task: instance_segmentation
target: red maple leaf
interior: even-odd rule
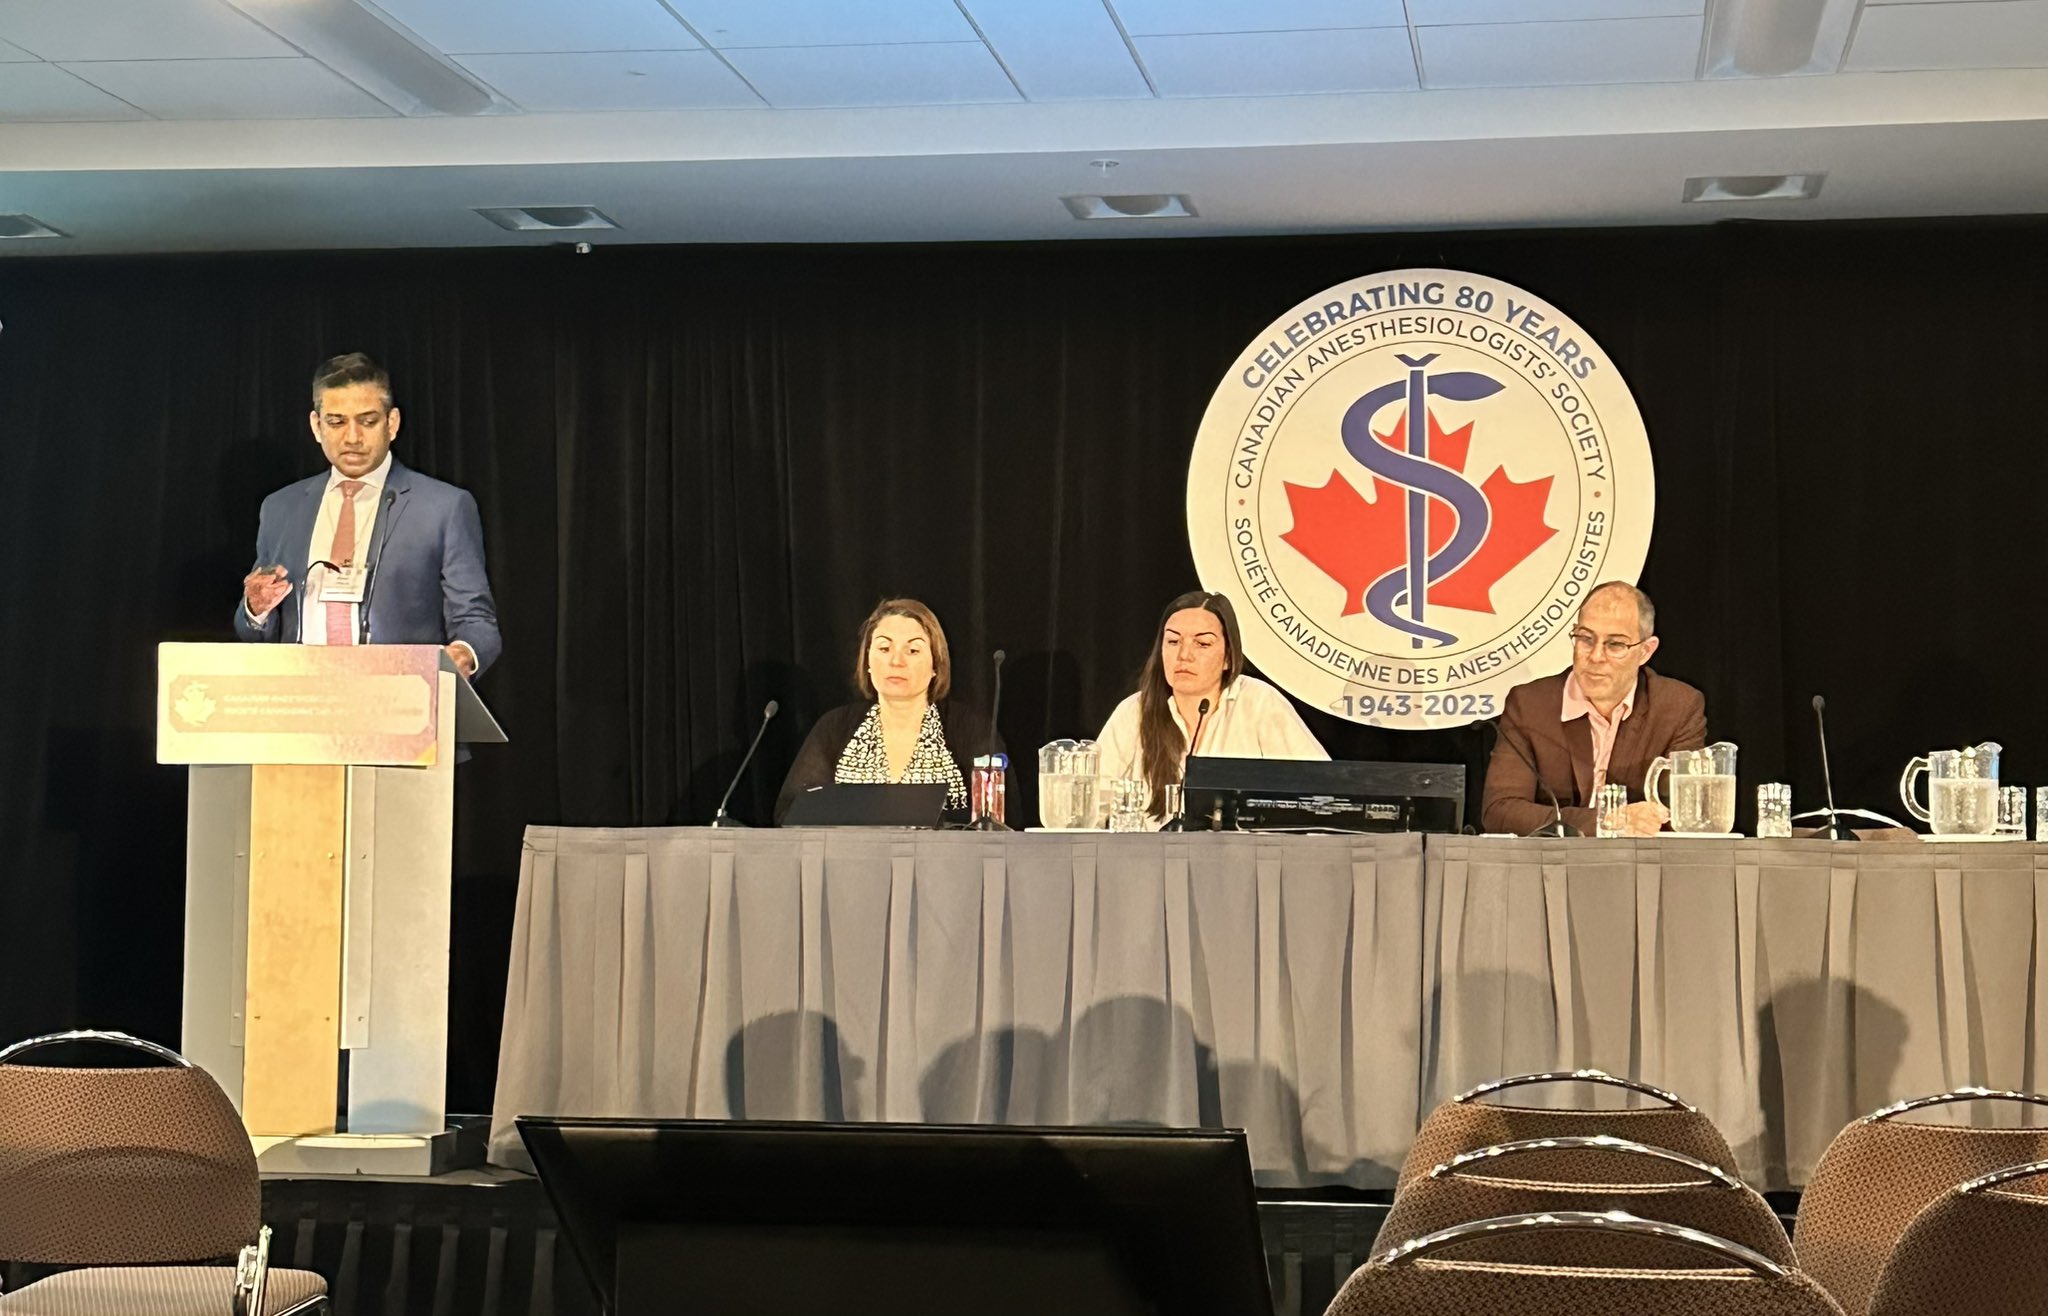
[[[1406,562],[1405,489],[1374,476],[1372,500],[1367,501],[1341,472],[1335,471],[1321,487],[1284,484],[1294,525],[1280,537],[1346,590],[1342,616],[1363,611],[1363,593],[1377,579]],[[1428,588],[1429,604],[1492,614],[1491,588],[1509,571],[1525,560],[1557,532],[1543,521],[1553,476],[1517,483],[1498,467],[1480,486],[1492,509],[1488,536],[1468,561]],[[1428,417],[1430,459],[1464,474],[1474,425],[1445,432],[1432,414]],[[1427,544],[1432,555],[1449,542],[1455,527],[1455,513],[1446,503],[1430,498],[1427,515]],[[1374,433],[1379,441],[1399,450],[1407,422],[1404,413],[1387,434]]]

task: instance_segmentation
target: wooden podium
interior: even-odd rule
[[[445,1120],[449,932],[455,746],[505,741],[505,735],[438,646],[320,647],[297,644],[160,644],[157,719],[158,762],[190,765],[182,1050],[221,1084],[241,1112],[265,1172],[431,1174],[448,1167],[455,1143]],[[341,1090],[341,1053],[347,1052],[345,1104]],[[337,1112],[346,1105],[346,1132],[337,1133]]]

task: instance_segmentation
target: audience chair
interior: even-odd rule
[[[1949,1190],[1915,1217],[1882,1269],[1870,1302],[1870,1316],[2037,1316],[2048,1309],[2048,1160],[2004,1168]]]
[[[2009,1102],[2048,1108],[2048,1096],[1971,1087],[1895,1103],[1849,1124],[1835,1138],[1823,1154],[1801,1198],[1792,1236],[1801,1267],[1825,1286],[1849,1316],[1866,1316],[1873,1287],[1894,1247],[1923,1208],[1961,1184],[2007,1166],[2048,1159],[2048,1128],[1989,1128],[1907,1122],[1896,1117],[1913,1112],[1962,1102]],[[2048,1311],[2048,1297],[2039,1310]]]
[[[1393,1205],[1378,1234],[1376,1250],[1387,1250],[1407,1239],[1436,1233],[1467,1221],[1523,1214],[1618,1211],[1669,1224],[1681,1225],[1744,1246],[1785,1267],[1795,1264],[1791,1241],[1767,1201],[1725,1169],[1682,1153],[1605,1136],[1524,1140],[1468,1152],[1416,1179]],[[1473,1260],[1654,1269],[1686,1264],[1711,1265],[1700,1254],[1634,1235],[1606,1236],[1580,1231],[1537,1231],[1476,1240],[1460,1249],[1460,1256]],[[1519,1161],[1570,1152],[1590,1171],[1630,1162],[1628,1180],[1553,1182],[1522,1176]]]
[[[1328,1316],[1572,1316],[1840,1316],[1839,1308],[1813,1280],[1748,1247],[1684,1226],[1646,1220],[1621,1212],[1551,1212],[1513,1215],[1468,1222],[1412,1240],[1380,1254],[1353,1273],[1326,1311]],[[1521,1264],[1461,1259],[1448,1254],[1480,1241],[1565,1231],[1586,1232],[1597,1240],[1698,1250],[1711,1264],[1706,1268],[1667,1265],[1652,1269]]]
[[[230,1101],[210,1076],[167,1048],[119,1033],[78,1031],[32,1038],[0,1050],[0,1259],[33,1265],[74,1267],[0,1295],[0,1316],[293,1316],[325,1310],[326,1282],[311,1272],[269,1268],[258,1172],[249,1136]],[[151,1056],[162,1065],[139,1068],[67,1068],[19,1063],[31,1051],[69,1041],[110,1045]]]
[[[1435,1108],[1422,1123],[1397,1180],[1396,1199],[1413,1181],[1463,1153],[1491,1146],[1535,1139],[1568,1139],[1603,1135],[1680,1152],[1734,1174],[1740,1173],[1725,1137],[1704,1114],[1673,1093],[1594,1069],[1506,1077],[1474,1088]],[[1566,1083],[1592,1084],[1627,1091],[1654,1101],[1655,1105],[1624,1109],[1555,1109],[1499,1104],[1481,1099],[1513,1088]],[[1598,1162],[1588,1171],[1576,1150],[1530,1155],[1519,1168],[1524,1177],[1553,1183],[1586,1181],[1590,1173],[1605,1174],[1610,1181],[1632,1182],[1631,1174],[1653,1183],[1663,1173],[1653,1161],[1638,1165]]]

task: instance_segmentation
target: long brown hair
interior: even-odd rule
[[[1166,786],[1182,780],[1181,761],[1188,748],[1187,738],[1174,719],[1171,688],[1163,668],[1163,634],[1167,621],[1178,611],[1200,608],[1215,616],[1221,625],[1227,650],[1221,688],[1226,689],[1243,673],[1245,665],[1238,624],[1231,602],[1223,596],[1198,590],[1185,593],[1169,601],[1152,633],[1151,647],[1139,677],[1139,735],[1143,773],[1151,791],[1151,816],[1164,818]]]

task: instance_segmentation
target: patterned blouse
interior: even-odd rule
[[[909,763],[897,782],[916,784],[944,783],[947,787],[946,808],[956,810],[966,809],[968,802],[967,789],[957,763],[946,742],[944,727],[937,706],[928,704]],[[872,705],[839,756],[834,775],[836,783],[887,784],[891,781],[878,704]]]

